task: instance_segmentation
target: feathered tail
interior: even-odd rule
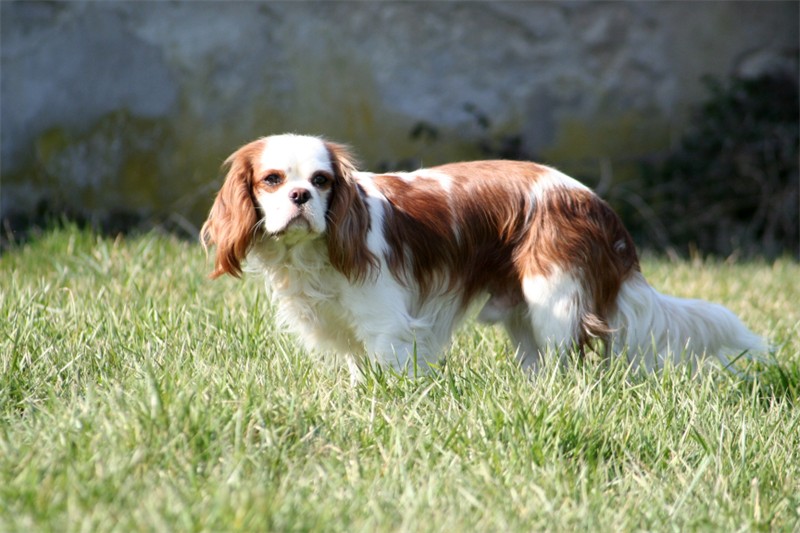
[[[649,372],[662,368],[668,360],[673,363],[686,362],[694,366],[702,356],[716,357],[727,369],[738,358],[763,361],[762,355],[767,352],[768,346],[762,338],[746,328],[735,314],[723,306],[701,300],[677,298],[661,294],[648,284],[641,274],[637,273],[623,283],[617,301],[617,311],[610,324],[613,329],[611,344],[612,353],[627,351],[628,358],[634,368],[644,367]]]

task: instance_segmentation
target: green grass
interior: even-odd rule
[[[271,309],[258,279],[208,281],[208,265],[199,245],[157,234],[112,241],[70,227],[52,231],[0,257],[0,531],[507,531],[640,530],[797,531],[800,526],[800,265],[789,260],[767,263],[673,262],[647,257],[644,272],[657,288],[676,295],[702,297],[724,303],[776,345],[776,365],[749,379],[714,371],[694,379],[678,368],[656,376],[630,376],[623,365],[577,364],[563,372],[550,368],[531,380],[514,368],[508,343],[501,331],[471,325],[458,334],[445,366],[434,375],[413,380],[386,374],[370,375],[362,386],[350,388],[347,371],[331,363],[317,364],[272,326]]]

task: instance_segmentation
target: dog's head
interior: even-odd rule
[[[324,236],[327,240],[331,263],[351,279],[364,277],[375,260],[366,250],[366,236],[369,226],[368,211],[353,176],[355,168],[352,156],[344,146],[313,137],[293,135],[276,135],[254,141],[240,148],[226,160],[229,170],[201,232],[203,245],[215,244],[217,248],[213,278],[226,273],[238,277],[241,273],[241,264],[250,248],[255,236],[296,241]]]

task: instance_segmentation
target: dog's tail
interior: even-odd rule
[[[762,361],[769,347],[763,339],[746,328],[736,315],[723,306],[700,300],[683,299],[660,294],[637,272],[624,282],[618,295],[616,313],[610,322],[612,328],[611,341],[612,353],[626,353],[633,368],[644,367],[648,372],[660,369],[668,362],[674,363],[685,362],[695,368],[698,360],[704,356],[716,357],[724,367],[733,370],[732,365],[739,358]]]

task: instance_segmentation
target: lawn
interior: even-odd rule
[[[677,368],[655,376],[631,375],[622,364],[603,365],[591,359],[563,371],[549,367],[533,379],[515,369],[510,346],[500,330],[469,325],[456,338],[444,368],[416,380],[375,373],[354,389],[344,368],[300,352],[290,337],[275,330],[260,279],[208,281],[209,266],[199,244],[159,234],[110,239],[68,227],[48,232],[0,256],[0,531],[639,531],[799,531],[800,514],[800,266],[794,261],[731,263],[716,261],[673,262],[648,256],[642,263],[647,278],[663,292],[714,300],[729,306],[752,328],[774,342],[776,364],[766,369],[748,368],[746,377],[714,370],[694,378]]]

